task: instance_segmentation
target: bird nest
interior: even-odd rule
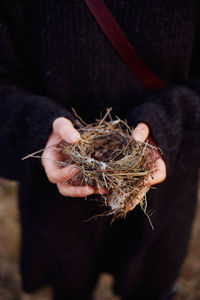
[[[108,209],[104,215],[112,215],[114,219],[121,217],[125,217],[128,212],[133,209],[136,205],[140,204],[143,211],[147,214],[146,210],[147,206],[146,191],[149,189],[144,185],[150,175],[152,177],[155,170],[155,163],[152,157],[153,148],[158,149],[147,142],[140,142],[135,140],[132,136],[132,131],[129,127],[126,122],[118,118],[113,121],[109,109],[103,119],[99,120],[92,124],[86,124],[79,118],[82,122],[78,122],[78,129],[82,138],[75,144],[70,144],[63,142],[56,146],[56,150],[62,153],[66,160],[61,162],[61,166],[71,165],[75,165],[78,170],[77,174],[66,183],[73,185],[88,185],[97,188],[105,187],[108,192],[102,195],[103,202]],[[108,121],[106,117],[110,117]]]
[[[69,144],[63,141],[53,147],[57,151],[62,153],[63,160],[55,162],[61,167],[72,165],[79,169],[75,176],[66,183],[73,185],[87,185],[97,188],[106,187],[107,193],[101,195],[104,205],[108,208],[103,215],[112,215],[114,219],[127,216],[125,215],[139,204],[148,218],[146,192],[148,189],[145,184],[149,176],[153,176],[155,169],[155,161],[152,157],[153,150],[157,148],[147,142],[136,141],[132,136],[132,131],[129,127],[126,122],[117,117],[113,120],[108,109],[106,114],[101,120],[96,120],[96,122],[91,124],[87,124],[75,113],[78,118],[81,122],[77,121],[76,126],[81,136],[80,140],[74,144]],[[36,157],[38,156],[30,155],[28,156]]]

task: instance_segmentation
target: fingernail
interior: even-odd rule
[[[142,141],[142,137],[138,132],[134,132],[134,137],[136,141],[140,141],[141,142]]]
[[[80,137],[78,133],[73,133],[69,136],[68,140],[69,138],[69,142],[73,143],[78,141],[78,140]]]
[[[144,123],[140,123],[137,125],[137,129],[144,131],[144,130],[148,130],[147,124],[146,126]]]

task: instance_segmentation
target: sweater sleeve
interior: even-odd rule
[[[30,181],[40,179],[42,172],[40,160],[29,159],[22,162],[21,158],[26,155],[44,147],[51,129],[52,122],[58,117],[63,116],[71,118],[71,114],[65,108],[61,106],[52,99],[38,95],[34,91],[34,89],[29,88],[25,67],[16,54],[9,29],[4,19],[1,10],[0,17],[0,129],[0,156],[1,160],[0,167],[0,176],[9,179],[21,181]]]
[[[189,168],[199,168],[200,164],[200,81],[198,79],[187,83],[183,86],[172,86],[161,92],[152,96],[134,109],[129,112],[127,116],[127,120],[133,127],[139,122],[144,122],[148,124],[153,137],[158,146],[162,149],[165,162],[167,166],[168,174],[174,171],[178,168],[180,170],[186,170]]]
[[[149,97],[140,105],[130,111],[126,117],[133,127],[140,121],[146,122],[150,128],[150,132],[158,146],[163,150],[163,157],[166,163],[168,175],[175,172],[184,172],[187,180],[187,172],[189,169],[196,170],[200,169],[200,70],[198,62],[199,61],[200,43],[199,31],[200,19],[200,14],[199,6],[196,10],[195,29],[195,33],[193,43],[193,49],[191,55],[191,59],[188,66],[189,70],[189,79],[179,85],[170,85],[164,90]]]

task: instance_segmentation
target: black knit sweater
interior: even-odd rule
[[[0,169],[0,176],[20,181],[25,186],[44,179],[44,174],[39,160],[31,160],[21,161],[22,156],[44,147],[51,129],[52,122],[58,117],[65,116],[73,120],[73,116],[70,111],[72,106],[88,123],[95,120],[106,107],[113,107],[113,113],[124,119],[126,118],[131,126],[135,126],[140,120],[150,125],[151,133],[158,146],[163,150],[168,172],[168,178],[172,182],[173,174],[178,172],[178,178],[185,179],[181,174],[198,170],[200,162],[200,67],[197,61],[200,49],[199,14],[198,1],[188,0],[124,0],[120,1],[112,0],[105,1],[119,24],[141,58],[154,73],[167,83],[168,87],[163,92],[153,93],[146,88],[142,84],[129,70],[115,51],[99,27],[83,1],[79,0],[2,0],[0,4],[0,153],[1,160]],[[25,218],[25,226],[29,221]]]
[[[50,131],[52,121],[57,117],[62,115],[69,116],[68,112],[73,106],[86,121],[92,121],[99,116],[101,111],[105,112],[105,108],[112,106],[116,114],[123,118],[127,118],[131,126],[141,120],[149,124],[152,133],[157,143],[163,150],[169,169],[179,162],[185,167],[189,166],[195,167],[199,166],[200,128],[200,85],[198,76],[200,72],[197,57],[199,49],[199,29],[197,8],[193,2],[188,0],[166,1],[129,1],[106,1],[111,11],[140,56],[153,72],[162,78],[169,86],[165,91],[153,95],[133,76],[112,47],[96,23],[83,1],[37,1],[9,0],[1,1],[0,14],[0,100],[1,116],[0,123],[1,127],[0,136],[1,176],[19,180],[28,180],[33,176],[31,161],[21,162],[20,157],[44,146]]]

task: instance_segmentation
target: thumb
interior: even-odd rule
[[[147,124],[140,122],[142,123],[139,123],[133,131],[132,134],[133,138],[138,141],[144,142],[147,138],[149,134],[149,126],[148,128]]]
[[[60,138],[65,141],[69,143],[74,143],[78,141],[80,137],[80,136],[79,132],[75,129],[72,123],[69,119],[62,117],[58,118],[53,122],[53,130],[55,134],[59,135]]]

